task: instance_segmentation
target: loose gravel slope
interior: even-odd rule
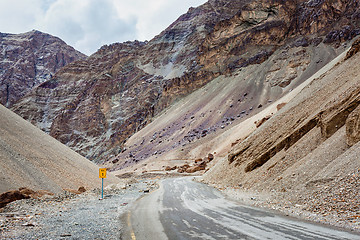
[[[59,142],[9,110],[0,104],[0,193],[16,189],[22,187],[26,187],[35,190],[47,190],[56,193],[62,192],[62,189],[77,189],[82,185],[88,190],[99,185],[98,170],[97,166]],[[116,183],[117,179],[109,174],[106,183]]]

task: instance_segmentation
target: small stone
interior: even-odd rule
[[[26,223],[24,223],[23,226],[32,227],[36,226],[35,225],[34,223],[30,222]]]
[[[86,192],[86,191],[85,187],[81,186],[80,188],[79,186],[78,192],[82,193]]]

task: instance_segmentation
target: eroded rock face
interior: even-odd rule
[[[153,139],[145,139],[137,144],[134,149],[150,149],[153,151],[139,156],[135,150],[129,153],[123,150],[124,142],[133,134],[144,127],[158,114],[175,101],[198,89],[219,76],[237,74],[243,69],[250,75],[245,78],[249,82],[244,86],[249,95],[237,97],[239,101],[256,106],[264,104],[259,92],[267,92],[274,100],[292,87],[300,83],[313,71],[322,67],[336,55],[336,47],[359,34],[359,1],[263,1],[241,0],[234,1],[212,0],[199,7],[191,9],[150,42],[130,42],[105,46],[86,60],[67,65],[48,81],[40,85],[14,106],[13,110],[83,155],[97,162],[102,162],[110,159],[116,155],[126,156],[126,162],[116,162],[121,168],[142,160],[149,156],[158,155],[167,150],[165,147],[153,149],[166,141],[159,136],[181,130],[181,124],[168,126],[164,134],[156,133]],[[229,104],[229,110],[224,112],[224,119],[214,123],[207,119],[199,133],[189,133],[186,138],[182,136],[167,145],[179,146],[197,139],[215,132],[216,128],[229,123],[237,116],[247,115],[251,110],[236,108],[233,104]],[[255,65],[264,68],[265,75],[253,76],[245,70]],[[325,55],[316,58],[322,48],[327,50]]]
[[[148,45],[140,52],[140,64],[137,65],[148,73],[161,76],[166,79],[181,78],[185,73],[198,72],[201,68],[198,58],[200,51],[200,47],[205,38],[212,32],[215,25],[220,21],[233,17],[243,6],[248,0],[238,0],[229,2],[225,0],[211,0],[206,3],[196,8],[190,8],[187,13],[181,16],[160,34],[150,41]]]
[[[0,103],[8,107],[10,107],[33,88],[38,85],[48,80],[54,75],[56,71],[67,64],[79,59],[86,59],[85,55],[77,51],[58,38],[35,30],[22,34],[12,34],[0,33]]]
[[[346,138],[347,143],[349,146],[353,146],[355,144],[360,141],[360,107],[357,107],[349,116],[346,121],[346,134],[347,140]]]
[[[353,44],[351,48],[348,52],[345,59],[346,60],[350,58],[360,51],[360,38],[358,38]]]
[[[136,42],[127,42],[127,43],[105,46],[86,60],[76,62],[68,65],[62,69],[50,80],[38,86],[25,98],[14,106],[13,109],[28,120],[41,128],[52,136],[71,147],[83,155],[94,160],[105,151],[110,150],[116,152],[120,150],[113,147],[118,146],[142,124],[146,123],[146,118],[154,116],[152,105],[159,95],[160,83],[157,76],[150,75],[135,66],[136,52],[146,43]]]

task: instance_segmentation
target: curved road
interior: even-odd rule
[[[137,201],[130,212],[126,214],[127,228],[124,233],[124,239],[140,240],[167,239],[276,239],[360,239],[360,235],[330,228],[315,224],[296,220],[262,210],[251,207],[243,206],[228,200],[218,191],[204,184],[192,181],[191,178],[177,178],[175,179],[167,179],[162,181],[159,189],[144,197]]]

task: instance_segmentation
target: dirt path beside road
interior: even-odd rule
[[[104,190],[104,200],[99,200],[101,194],[99,189],[78,195],[68,193],[45,199],[38,200],[34,199],[21,200],[11,203],[0,211],[0,239],[122,239],[122,234],[123,224],[120,218],[122,214],[126,212],[131,204],[147,192],[157,188],[157,179],[149,180],[135,180],[133,179],[124,186]]]

